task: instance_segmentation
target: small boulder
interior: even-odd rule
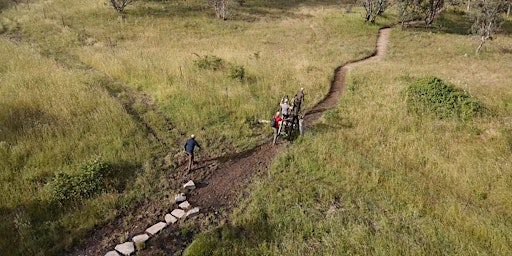
[[[179,207],[180,208],[184,210],[186,210],[190,208],[191,206],[189,202],[187,201],[185,201],[183,202],[178,205]]]
[[[172,215],[179,219],[183,218],[185,215],[186,214],[184,210],[180,209],[176,209],[172,211],[171,214]]]
[[[138,235],[132,238],[132,241],[135,243],[142,242],[146,242],[149,238],[150,237],[146,234],[140,234],[142,235]]]
[[[199,207],[195,207],[193,208],[186,213],[186,217],[192,216],[198,214],[200,212],[200,208]]]
[[[164,218],[166,223],[169,225],[169,224],[173,224],[177,222],[177,218],[174,216],[170,214],[166,214]]]
[[[140,234],[142,235],[138,235],[132,238],[132,240],[134,243],[137,250],[140,250],[144,248],[145,247],[145,243],[149,238],[150,237],[146,234]]]
[[[114,251],[110,251],[106,253],[105,256],[120,256],[120,254],[118,252]]]
[[[134,251],[135,253],[135,247],[133,242],[124,242],[126,243],[116,245],[115,248],[115,250],[125,256],[131,255]]]
[[[181,193],[175,196],[175,203],[177,203],[177,204],[182,202],[185,201],[186,201],[186,197],[184,193]]]
[[[185,184],[183,186],[185,189],[192,190],[196,188],[196,187],[193,181],[191,180],[189,181]]]
[[[161,230],[167,226],[168,225],[164,222],[160,222],[158,223],[157,223],[147,229],[146,228],[146,233],[147,233],[152,236],[156,234],[161,231]]]

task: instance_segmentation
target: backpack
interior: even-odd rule
[[[272,127],[276,127],[276,120],[273,116],[270,121],[270,126]]]

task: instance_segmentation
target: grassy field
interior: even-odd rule
[[[276,109],[279,99],[286,94],[292,96],[301,86],[307,90],[306,107],[310,107],[327,93],[335,68],[344,63],[373,53],[378,27],[361,23],[361,13],[345,14],[337,1],[247,1],[245,7],[234,5],[228,21],[215,20],[212,10],[201,1],[140,1],[128,7],[125,14],[118,14],[103,1],[56,0],[52,1],[24,1],[15,7],[0,3],[0,154],[0,250],[7,255],[55,255],[67,251],[95,227],[115,217],[121,211],[158,194],[166,173],[174,170],[175,163],[162,168],[160,159],[177,154],[188,133],[195,133],[202,144],[205,156],[218,156],[245,150],[268,140],[272,132],[265,126],[257,124],[257,119],[270,117]],[[222,64],[216,69],[201,69],[198,64],[207,56],[214,56]]]
[[[431,30],[412,28],[405,30],[393,29],[387,54],[382,60],[359,66],[350,70],[347,76],[347,86],[339,107],[324,114],[323,118],[286,152],[282,154],[269,171],[268,176],[253,184],[252,194],[232,216],[230,222],[219,226],[200,236],[187,250],[188,255],[512,255],[512,162],[511,131],[512,92],[510,88],[512,59],[510,31],[488,44],[481,55],[474,55],[479,38],[460,34],[464,27],[449,27],[450,24],[461,24],[462,17],[446,12],[442,20],[444,27]],[[433,75],[471,94],[488,108],[490,113],[470,120],[440,119],[431,114],[418,115],[407,110],[406,99],[403,92],[415,79]]]
[[[14,8],[0,1],[0,160],[0,251],[7,255],[57,255],[69,249],[96,226],[109,220],[136,202],[156,195],[166,172],[174,171],[173,165],[165,169],[157,163],[162,157],[176,154],[188,133],[195,133],[205,149],[205,155],[218,156],[247,149],[268,140],[272,131],[256,123],[257,119],[270,117],[283,94],[293,95],[301,86],[307,90],[306,109],[326,95],[335,68],[344,63],[370,55],[374,50],[378,27],[393,22],[392,14],[374,26],[362,23],[361,9],[354,8],[354,13],[344,13],[337,1],[246,1],[245,8],[233,4],[228,21],[216,20],[212,11],[201,0],[175,1],[140,1],[128,7],[125,14],[118,14],[103,1],[54,0],[50,1],[25,1]],[[480,56],[473,55],[479,38],[463,35],[468,23],[458,13],[444,13],[434,30],[414,28],[403,31],[393,29],[387,55],[382,60],[352,69],[347,76],[347,88],[338,108],[330,111],[298,141],[278,158],[266,177],[252,185],[253,194],[245,200],[229,222],[202,234],[186,252],[190,255],[447,255],[512,255],[511,209],[512,95],[510,89],[512,57],[510,31],[487,44]],[[407,111],[404,90],[414,79],[432,75],[469,92],[484,104],[492,113],[472,120],[439,119],[431,115],[419,116]],[[215,69],[201,69],[198,64],[207,56],[214,56],[222,64]]]

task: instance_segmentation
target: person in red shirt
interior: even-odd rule
[[[277,112],[275,116],[271,117],[276,120],[275,125],[272,127],[274,130],[273,144],[276,144],[276,142],[278,135],[280,126],[282,122],[282,119],[280,115],[280,112]]]

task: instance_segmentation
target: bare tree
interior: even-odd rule
[[[126,6],[127,6],[136,1],[134,0],[110,0],[111,3],[114,9],[115,9],[119,12],[123,12]]]
[[[396,0],[397,7],[398,11],[398,15],[400,19],[401,26],[402,30],[407,22],[414,19],[419,15],[418,12],[418,0]]]
[[[423,9],[425,23],[428,25],[432,24],[433,21],[438,14],[442,9],[444,6],[444,0],[428,0],[423,3],[423,6],[422,11]]]
[[[229,0],[207,0],[207,2],[213,6],[215,11],[216,17],[221,19],[226,20],[227,18],[227,10],[229,2]]]
[[[471,15],[473,20],[473,24],[471,28],[471,32],[481,36],[480,43],[476,50],[477,55],[479,53],[486,42],[493,39],[493,35],[500,30],[503,23],[503,14],[506,9],[507,0],[478,0]]]
[[[388,0],[361,0],[362,4],[365,9],[366,13],[365,14],[365,22],[371,21],[369,22],[374,23],[375,23],[376,18],[383,13],[386,9],[388,5]]]
[[[405,21],[413,19],[420,19],[424,20],[427,25],[431,24],[444,7],[445,1],[443,0],[397,0],[396,2],[398,7],[399,15],[403,26]]]

